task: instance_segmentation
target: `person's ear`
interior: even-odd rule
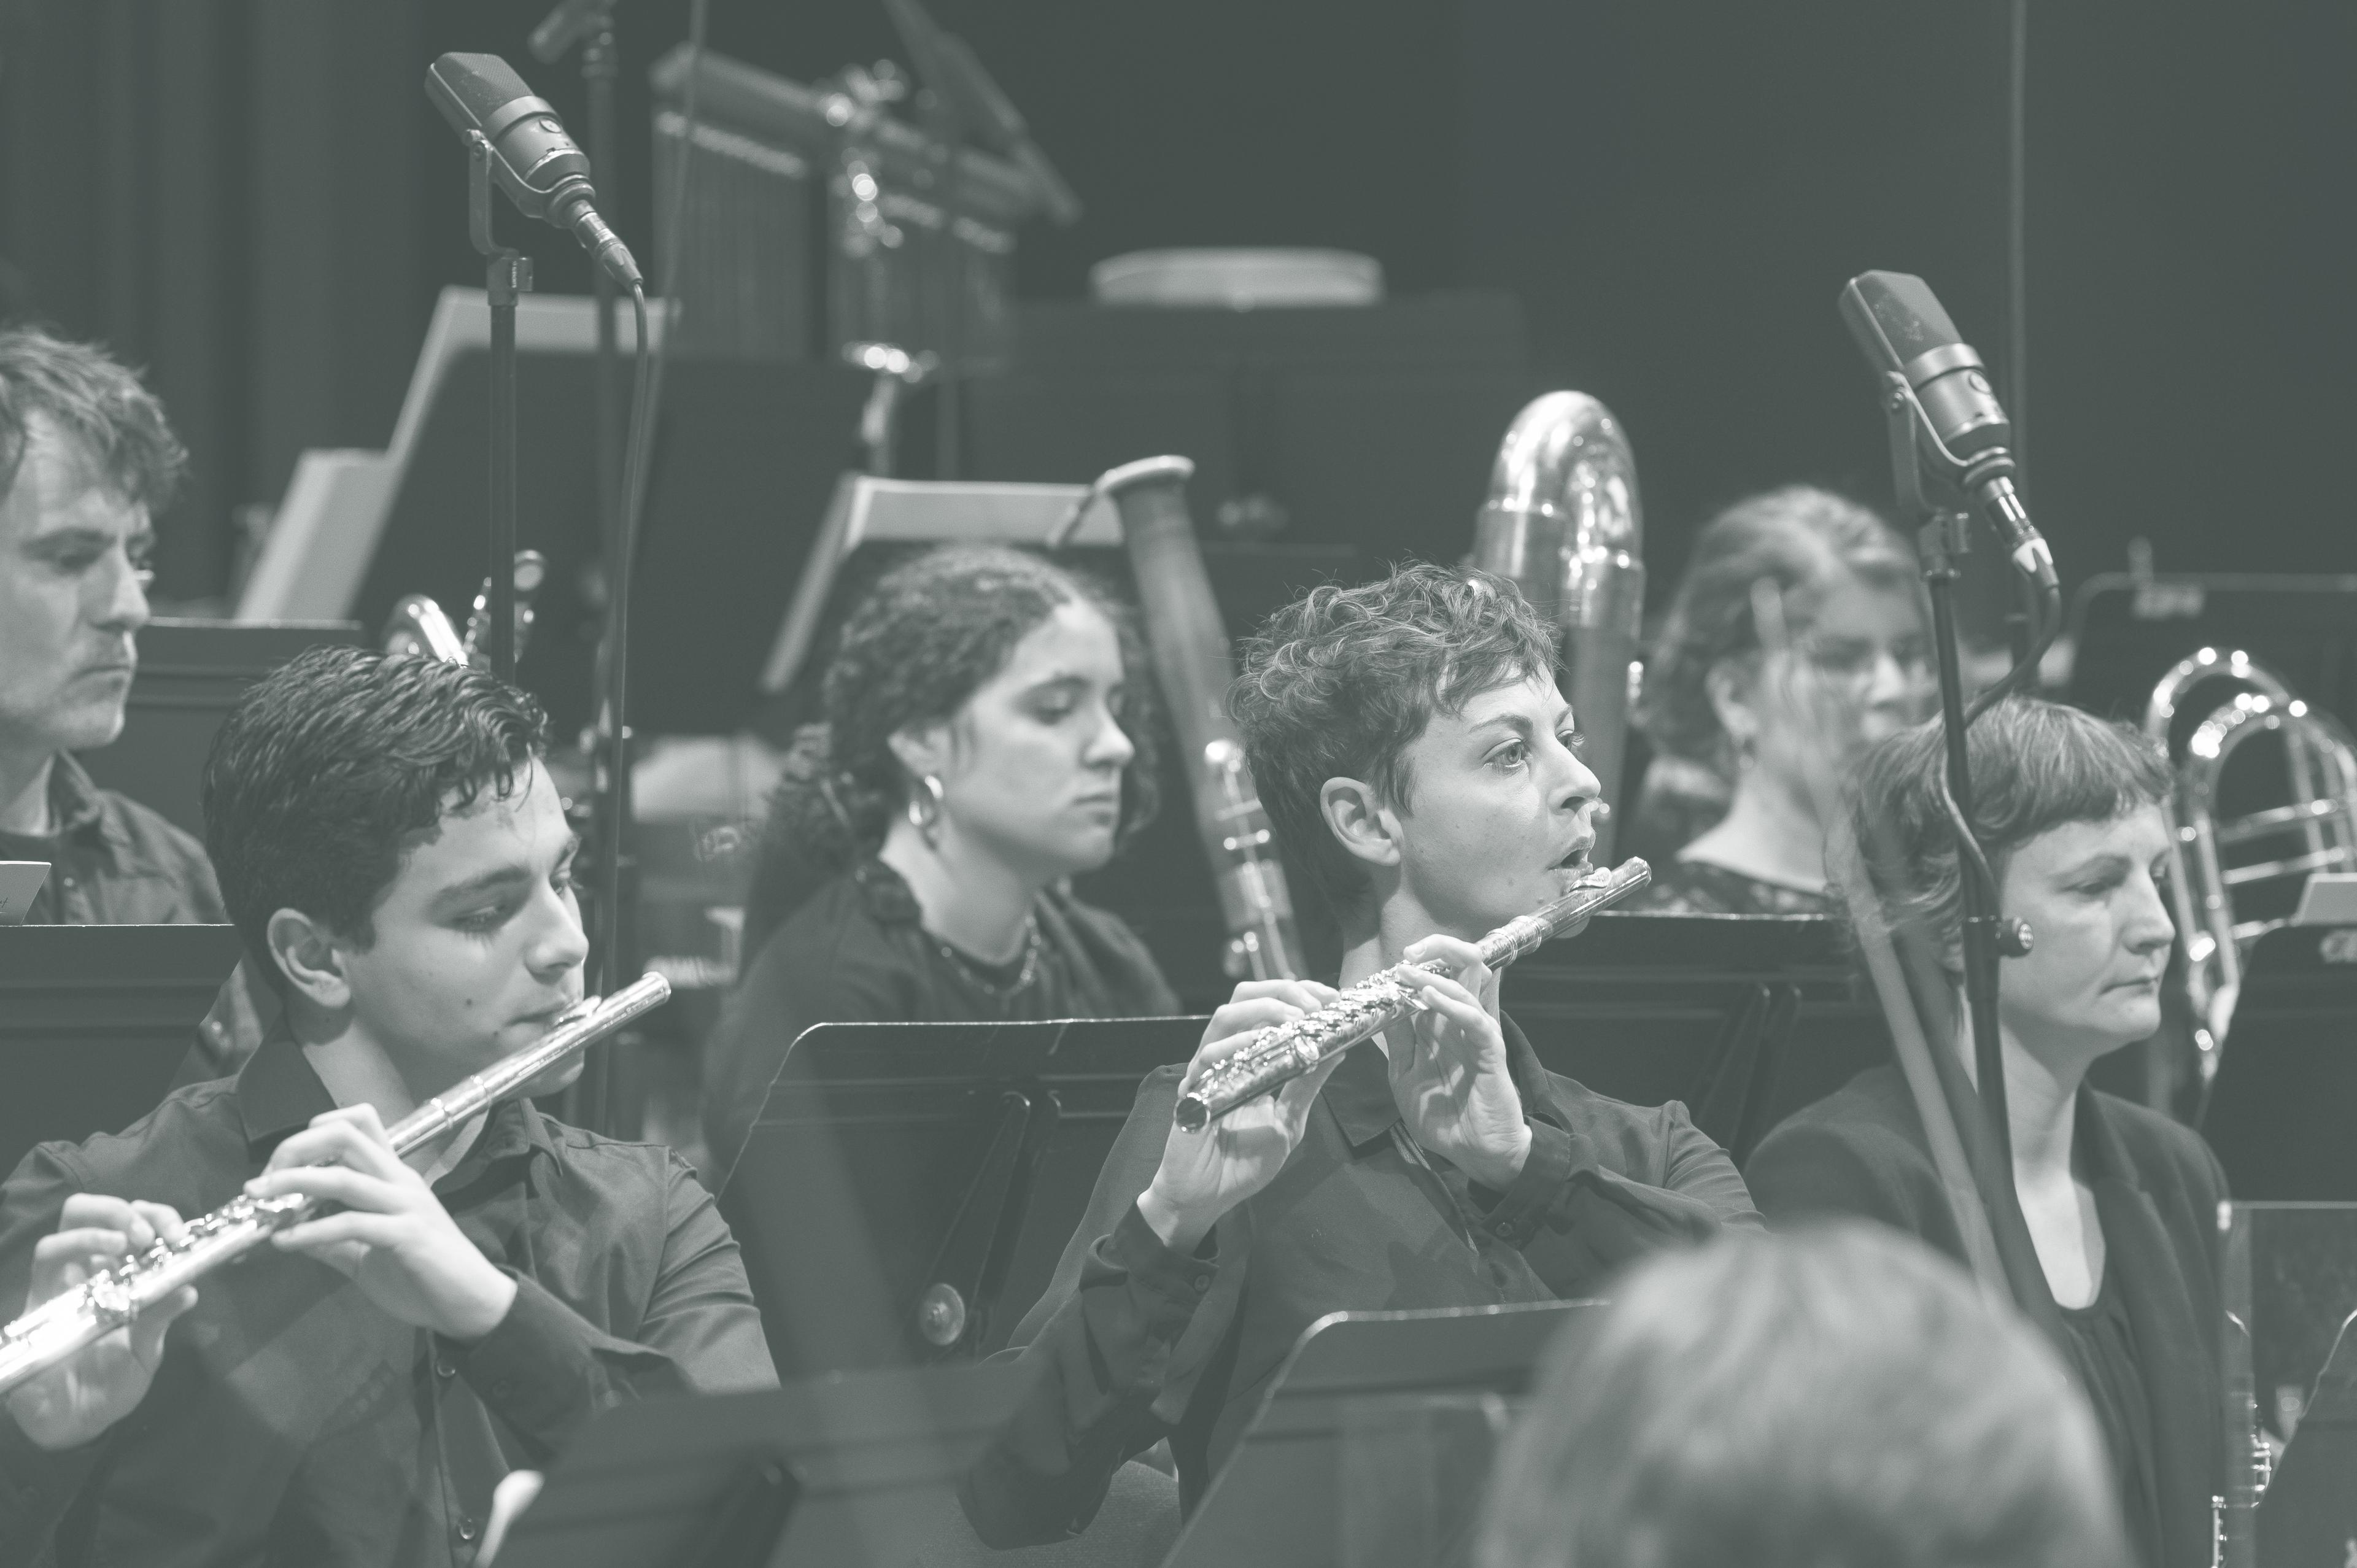
[[[1373,787],[1362,781],[1343,777],[1327,779],[1320,790],[1320,811],[1331,833],[1348,853],[1371,865],[1397,866],[1405,856],[1398,814],[1382,801]]]
[[[347,947],[320,921],[289,907],[276,911],[265,925],[265,940],[270,955],[296,991],[323,1009],[337,1012],[351,1004],[351,987],[346,965]]]
[[[1762,721],[1753,703],[1755,676],[1730,659],[1713,665],[1705,674],[1704,688],[1720,729],[1738,756],[1746,755],[1758,741]]]
[[[945,720],[905,726],[889,736],[888,744],[897,758],[912,779],[948,776],[955,753],[952,723]]]

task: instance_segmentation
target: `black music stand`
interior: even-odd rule
[[[2301,697],[2330,713],[2349,716],[2357,702],[2357,576],[2319,575],[2193,574],[2145,576],[2114,572],[2092,576],[2074,594],[2068,624],[2075,650],[2068,689],[2071,702],[2107,715],[2139,721],[2157,681],[2175,663],[2204,646],[2243,650],[2283,676]]]
[[[852,1568],[978,1560],[984,1555],[956,1502],[958,1481],[1013,1409],[1027,1375],[1012,1364],[834,1374],[763,1392],[652,1401],[608,1411],[593,1423],[554,1467],[541,1494],[518,1518],[497,1560],[500,1568],[754,1568],[766,1563]]]
[[[738,1240],[781,1377],[982,1354],[1002,1347],[1012,1326],[1046,1287],[1145,1076],[1157,1066],[1189,1060],[1200,1039],[1200,1017],[1007,1024],[821,1024],[796,1039],[735,1165],[720,1187],[720,1207]]]
[[[2346,1563],[2349,1541],[2357,1541],[2357,1495],[2347,1483],[2357,1468],[2357,1351],[2349,1330],[2354,1316],[2342,1324],[2297,1430],[2277,1464],[2272,1480],[2255,1511],[2258,1568],[2301,1568]]]
[[[139,664],[127,697],[124,729],[113,743],[78,756],[93,780],[157,811],[176,825],[202,838],[201,772],[215,733],[234,703],[260,679],[314,646],[359,646],[361,628],[347,621],[246,623],[157,619],[138,633]]]
[[[9,1087],[0,1097],[0,1175],[12,1170],[34,1144],[59,1139],[73,1141],[126,1127],[153,1110],[167,1091],[201,1022],[243,950],[234,926],[38,926],[0,927],[0,1068]]]
[[[1601,1305],[1594,1302],[1559,1302],[1430,1311],[1332,1314],[1309,1326],[1276,1374],[1257,1412],[1190,1519],[1165,1568],[1311,1568],[1338,1562],[1344,1431],[1353,1404],[1456,1393],[1491,1393],[1515,1400],[1526,1393],[1537,1360],[1555,1337]],[[1448,1477],[1458,1524],[1469,1523],[1488,1467],[1481,1462],[1479,1473]]]
[[[1860,981],[1841,925],[1824,918],[1699,916],[1607,912],[1575,939],[1548,945],[1505,972],[1502,1007],[1523,1028],[1545,1067],[1599,1092],[1641,1106],[1683,1100],[1698,1126],[1740,1162],[1781,1119],[1837,1090],[1857,1072],[1889,1059],[1887,1026],[1870,990]]]
[[[2357,927],[2284,927],[2263,936],[2251,951],[2234,1015],[2200,1127],[2223,1165],[2236,1200],[2357,1201],[2357,1151],[2348,1136],[2345,1108],[2357,1101]]]

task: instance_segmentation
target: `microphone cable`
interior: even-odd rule
[[[599,696],[605,700],[609,773],[607,783],[611,806],[605,841],[598,845],[598,897],[602,915],[598,969],[601,989],[615,989],[622,960],[622,849],[633,819],[627,705],[630,600],[669,354],[680,313],[680,250],[688,188],[694,177],[700,70],[707,37],[709,0],[691,0],[689,71],[680,145],[680,171],[663,217],[661,252],[669,274],[664,281],[664,330],[659,340],[651,339],[649,305],[643,285],[630,286],[636,340],[630,419],[625,446],[624,503],[608,573],[608,607]]]

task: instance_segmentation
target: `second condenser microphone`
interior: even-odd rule
[[[522,213],[571,231],[604,269],[625,287],[641,286],[644,279],[630,252],[598,213],[587,156],[571,139],[552,105],[537,96],[502,58],[486,54],[445,53],[428,69],[425,93],[457,131],[479,131],[491,145],[493,176]]]
[[[1949,477],[2002,532],[2017,564],[2025,573],[2049,585],[2056,581],[2050,553],[2033,525],[2013,481],[2017,466],[2010,451],[2012,428],[1976,351],[1962,340],[1951,319],[1923,280],[1911,274],[1870,271],[1851,280],[1842,292],[1839,309],[1877,376],[1896,372],[1905,378],[1940,444],[1963,467]]]

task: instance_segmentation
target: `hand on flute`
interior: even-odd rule
[[[59,1451],[90,1443],[136,1408],[145,1395],[163,1357],[165,1334],[172,1321],[197,1303],[196,1289],[185,1286],[120,1327],[10,1391],[7,1409],[29,1440],[42,1449]],[[179,1215],[168,1206],[85,1193],[66,1198],[57,1231],[36,1243],[25,1310],[28,1313],[163,1240],[177,1240],[183,1230]]]
[[[1428,976],[1420,989],[1421,1010],[1392,1026],[1386,1033],[1393,1095],[1409,1132],[1421,1147],[1451,1162],[1480,1184],[1501,1191],[1521,1173],[1532,1138],[1520,1097],[1508,1069],[1506,1047],[1498,1016],[1499,978],[1472,943],[1445,935],[1432,935],[1405,948],[1402,956],[1409,963],[1442,961],[1448,972]]]
[[[1172,1126],[1157,1172],[1137,1203],[1141,1215],[1167,1247],[1183,1253],[1192,1252],[1220,1217],[1272,1182],[1303,1136],[1310,1106],[1341,1057],[1340,1053],[1272,1094],[1262,1096],[1192,1133]],[[1192,1089],[1206,1070],[1253,1043],[1261,1029],[1291,1021],[1332,1002],[1338,993],[1330,987],[1309,980],[1280,980],[1240,983],[1231,1001],[1215,1013],[1181,1085],[1181,1094]]]

